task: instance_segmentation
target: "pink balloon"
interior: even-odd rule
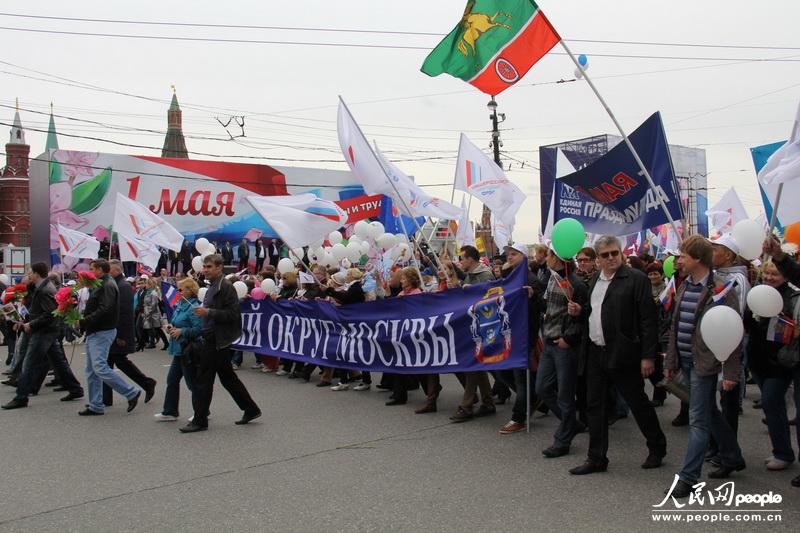
[[[261,300],[265,298],[267,294],[259,287],[257,287],[252,290],[250,295],[252,299],[257,300]]]

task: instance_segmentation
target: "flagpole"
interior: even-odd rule
[[[418,231],[424,240],[421,228],[413,215],[404,198],[400,193],[393,181],[388,174],[383,164],[371,148],[370,152],[375,160],[383,171],[387,181],[391,185],[397,196],[400,200],[405,210],[411,217]],[[353,123],[362,137],[366,140],[366,137],[361,129],[359,124],[354,120],[352,120]],[[340,102],[344,107],[352,119],[352,114],[347,105],[339,95]],[[437,257],[436,260],[437,268],[442,268]]]
[[[562,38],[560,44],[579,70],[594,93],[604,108],[616,127],[630,151],[652,190],[657,198],[662,209],[677,236],[679,244],[681,241],[681,237],[678,231],[676,223],[669,211],[662,197],[659,193],[652,178],[630,140],[610,108],[601,95],[594,84],[568,46]]]

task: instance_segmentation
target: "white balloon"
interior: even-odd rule
[[[328,241],[333,245],[337,244],[341,242],[343,238],[342,234],[338,231],[332,231],[328,236]]]
[[[333,245],[331,249],[332,254],[336,261],[339,262],[347,256],[347,250],[345,246],[340,242]]]
[[[198,289],[198,299],[202,304],[203,302],[208,289],[205,287]]]
[[[370,224],[364,220],[361,220],[355,223],[354,229],[354,233],[358,236],[363,239],[369,237],[370,233]]]
[[[355,233],[349,237],[348,242],[349,240],[348,244],[351,243],[359,243],[363,241],[363,239]]]
[[[386,231],[382,223],[378,221],[374,221],[369,223],[370,228],[369,229],[368,236],[372,238],[372,239],[376,239]]]
[[[324,266],[329,267],[333,267],[337,265],[337,261],[329,247],[325,251],[320,263]]]
[[[574,72],[574,74],[577,79],[581,79],[583,77],[583,73],[582,69],[578,68],[576,68]]]
[[[295,262],[302,262],[303,259],[305,254],[304,249],[301,247],[297,248],[293,248],[292,250],[292,254],[290,258]]]
[[[353,263],[357,263],[360,259],[361,255],[362,255],[360,247],[360,243],[350,241],[346,247],[347,253],[347,258]]]
[[[279,262],[277,268],[278,272],[282,274],[288,272],[294,271],[295,267],[294,263],[292,259],[286,258],[282,258]]]
[[[341,261],[341,265],[345,268],[349,268],[351,267],[351,263],[348,258],[346,258]]]
[[[197,252],[202,254],[208,246],[210,243],[207,238],[201,237],[195,241],[195,247]]]
[[[397,244],[397,240],[396,236],[389,233],[384,233],[376,239],[376,242],[381,249],[387,250],[393,247]]]
[[[0,283],[1,283],[7,287],[11,284],[10,281],[11,283],[10,277],[6,274],[2,273],[4,274],[0,274]]]
[[[732,234],[740,249],[740,255],[747,260],[752,260],[757,258],[761,255],[763,242],[765,238],[765,232],[759,223],[752,220],[742,220],[733,227]]]
[[[366,241],[362,241],[359,245],[361,254],[363,255],[367,255],[371,247],[370,243]]]
[[[719,361],[724,363],[739,345],[743,336],[744,330],[742,319],[737,311],[725,305],[719,305],[708,310],[704,315],[700,324],[700,331],[704,342]]]
[[[761,317],[770,318],[778,316],[783,311],[783,299],[779,292],[771,286],[762,284],[752,288],[748,293],[747,298],[747,304],[754,314]]]
[[[401,233],[396,235],[399,244],[400,243],[409,243],[409,239],[408,239],[407,235]]]
[[[261,285],[261,289],[268,294],[273,294],[277,292],[277,286],[274,280],[270,278],[267,278],[262,281]]]
[[[217,253],[217,251],[216,247],[213,243],[209,242],[204,249],[205,250],[198,250],[203,256],[212,254]]]
[[[242,281],[236,281],[233,285],[237,293],[239,299],[244,298],[248,292],[248,288],[246,284]]]
[[[202,271],[203,263],[203,257],[201,256],[196,256],[192,259],[191,264],[192,268],[194,272],[199,273]]]

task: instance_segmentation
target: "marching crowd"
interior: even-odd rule
[[[738,441],[738,418],[741,414],[746,383],[757,385],[762,395],[754,407],[762,409],[773,453],[764,461],[767,470],[785,470],[796,461],[791,435],[800,402],[800,352],[797,335],[775,340],[775,319],[755,316],[745,304],[749,288],[760,283],[777,289],[784,301],[782,318],[796,326],[800,320],[800,265],[782,250],[776,239],[764,242],[764,253],[771,258],[757,267],[741,258],[735,238],[727,234],[712,242],[700,236],[687,237],[674,257],[674,279],[666,279],[663,263],[649,256],[625,256],[618,238],[605,235],[567,261],[543,244],[529,248],[515,243],[490,263],[472,246],[462,246],[457,258],[419,256],[415,267],[395,268],[387,278],[358,268],[278,272],[273,259],[280,254],[280,244],[256,247],[256,273],[248,272],[249,245],[243,240],[238,274],[225,275],[223,268],[235,258],[230,243],[202,259],[202,272],[191,272],[191,256],[179,271],[169,257],[154,276],[125,277],[123,264],[117,260],[95,259],[89,267],[100,284],[84,293],[80,322],[69,328],[52,313],[56,308],[55,292],[63,280],[43,263],[33,263],[26,278],[25,321],[0,323],[8,350],[5,385],[16,388],[15,397],[1,407],[8,410],[26,407],[45,385],[67,393],[62,402],[84,399],[84,388],[73,373],[62,342],[83,335],[86,355],[85,380],[88,398],[80,416],[99,416],[113,403],[113,391],[126,398],[128,412],[154,397],[157,381],[140,370],[128,357],[137,351],[160,346],[170,355],[163,406],[155,418],[160,421],[177,421],[182,380],[191,394],[193,415],[180,432],[206,431],[216,376],[244,414],[235,424],[248,424],[262,413],[235,372],[244,364],[243,355],[232,347],[242,330],[239,297],[233,283],[242,280],[252,293],[268,278],[279,287],[273,299],[322,299],[344,306],[375,299],[418,297],[426,292],[465,287],[508,275],[517,267],[526,268],[531,369],[455,374],[464,391],[450,418],[455,424],[496,414],[496,405],[512,401],[511,419],[499,428],[501,435],[525,431],[530,409],[550,412],[560,420],[550,446],[541,451],[547,459],[568,455],[575,436],[588,432],[588,453],[584,463],[569,470],[575,476],[607,470],[610,425],[631,413],[645,440],[647,452],[641,468],[660,468],[668,446],[657,411],[670,390],[683,400],[672,425],[689,427],[686,453],[675,484],[668,489],[675,498],[689,496],[706,463],[712,466],[708,478],[726,478],[746,467]],[[371,373],[316,366],[256,353],[254,369],[309,383],[318,374],[316,386],[338,391],[368,391],[373,385]],[[722,365],[704,342],[700,324],[705,314],[716,305],[727,305],[743,318],[746,338]],[[442,384],[438,375],[382,374],[376,388],[391,392],[386,406],[406,405],[410,392],[421,389],[424,401],[413,409],[418,414],[437,412]],[[161,282],[172,284],[180,295],[169,319],[164,316]],[[645,380],[653,385],[652,398],[646,394]],[[794,413],[786,403],[793,390]],[[800,475],[791,484],[800,487]],[[50,369],[54,378],[45,384]]]

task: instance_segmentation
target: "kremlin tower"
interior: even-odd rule
[[[31,232],[31,226],[29,200],[29,158],[30,146],[26,144],[25,133],[22,127],[19,111],[19,105],[18,100],[9,142],[5,145],[6,159],[6,164],[0,176],[0,245],[10,245],[25,247],[30,246]]]
[[[182,129],[182,113],[178,103],[175,91],[175,87],[173,86],[173,94],[170,106],[168,110],[168,128],[164,142],[161,157],[166,158],[179,158],[188,159],[188,154]]]

